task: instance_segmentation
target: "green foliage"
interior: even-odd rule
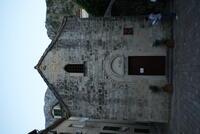
[[[54,5],[53,4],[53,0],[46,0],[47,7]]]
[[[169,39],[162,39],[160,40],[155,40],[153,44],[154,47],[161,46],[161,45],[165,45],[166,43]]]
[[[58,21],[52,21],[51,24],[54,29],[58,29],[60,25],[60,22]]]
[[[95,16],[103,16],[109,4],[110,0],[72,0],[75,2],[81,7],[87,11],[90,15]]]
[[[153,13],[164,12],[164,8],[166,7],[167,0],[158,1],[154,3],[153,3],[148,0],[116,0],[112,8],[112,15],[115,16],[123,16],[142,15],[147,15],[151,13]],[[81,7],[85,9],[90,15],[95,16],[103,16],[110,2],[110,0],[72,0],[76,3]]]
[[[152,92],[160,92],[164,90],[162,87],[159,87],[154,85],[150,85],[149,88]]]

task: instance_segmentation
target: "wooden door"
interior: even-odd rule
[[[128,58],[128,75],[165,75],[165,56],[131,56],[129,57]]]

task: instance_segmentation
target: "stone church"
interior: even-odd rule
[[[151,85],[160,86],[167,84],[167,75],[168,71],[167,66],[167,50],[165,46],[154,47],[152,46],[155,41],[170,38],[170,31],[167,24],[157,25],[153,26],[142,17],[131,17],[91,18],[84,19],[69,17],[64,19],[55,37],[42,56],[35,68],[36,68],[50,89],[58,100],[66,113],[65,117],[86,117],[91,119],[95,119],[115,121],[140,122],[155,122],[164,123],[168,122],[169,110],[169,94],[165,92],[154,93],[149,88]]]

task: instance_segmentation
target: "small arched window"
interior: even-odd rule
[[[84,73],[84,68],[85,70],[84,64],[67,64],[64,68],[65,71],[71,73]]]
[[[61,118],[62,116],[62,110],[59,104],[54,105],[52,108],[52,112],[51,110],[53,118]]]

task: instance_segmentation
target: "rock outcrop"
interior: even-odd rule
[[[45,127],[47,127],[53,123],[56,119],[53,118],[51,114],[51,110],[52,106],[56,104],[58,101],[54,95],[50,90],[49,87],[46,91],[45,96],[45,100],[44,98],[45,103],[44,108],[45,122]]]
[[[57,31],[58,30],[64,16],[80,16],[80,10],[81,10],[79,6],[71,0],[46,0],[47,9],[46,14],[46,25],[48,37],[52,40],[53,40],[56,35]]]

